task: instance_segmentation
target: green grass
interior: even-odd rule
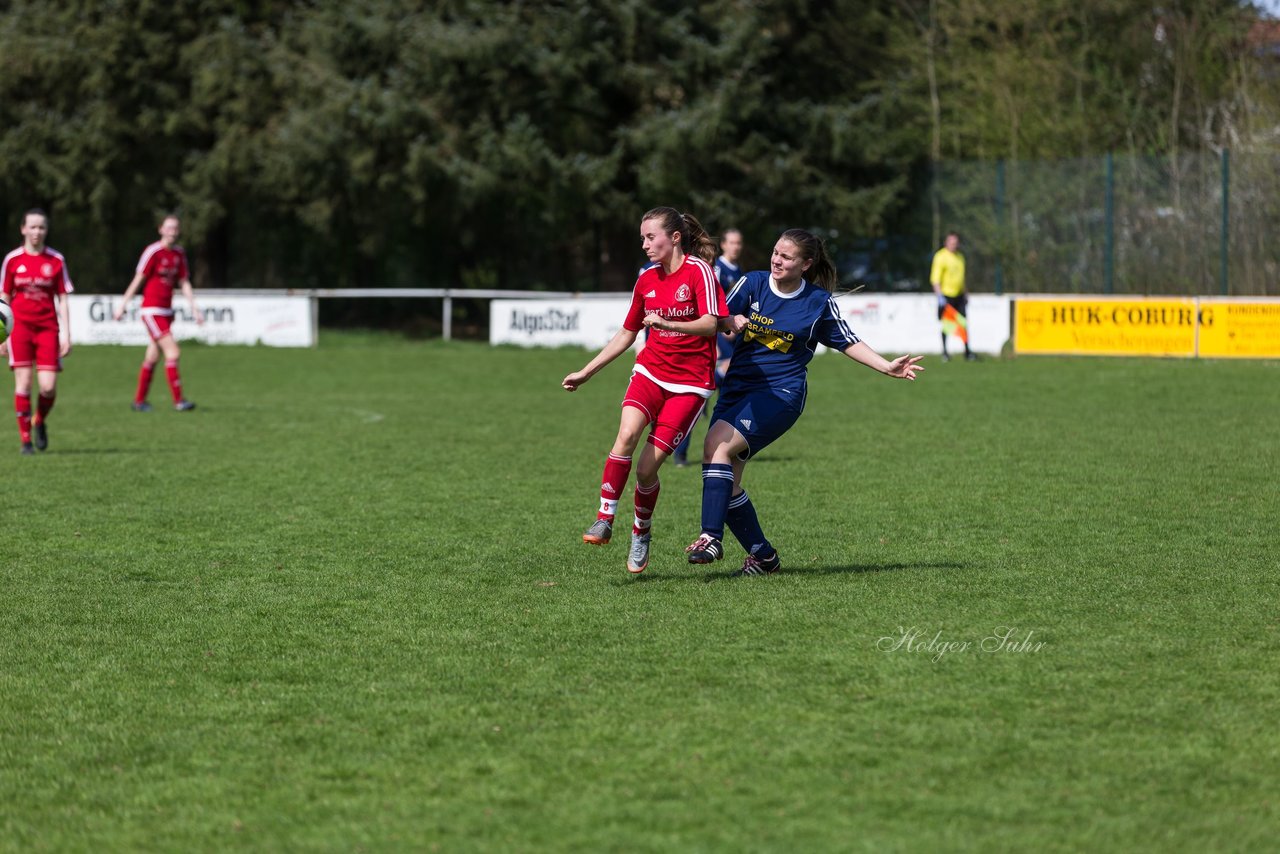
[[[625,535],[603,550],[583,546],[627,373],[619,362],[572,396],[557,386],[587,355],[328,334],[317,351],[187,347],[182,366],[195,413],[128,411],[140,349],[82,348],[67,361],[47,455],[20,459],[13,424],[4,457],[0,677],[0,846],[13,850],[228,849],[1077,851],[1271,850],[1280,820],[1280,686],[1276,519],[1280,518],[1280,363],[1049,359],[938,364],[915,384],[890,381],[833,356],[815,361],[807,414],[748,470],[746,483],[787,570],[773,579],[729,579],[740,549],[712,568],[687,566],[681,549],[697,534],[701,484],[696,469],[664,469],[652,567],[638,579],[625,573]],[[911,628],[971,647],[943,655],[881,648]],[[977,646],[1005,625],[1042,648],[992,653]]]

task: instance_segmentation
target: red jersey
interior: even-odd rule
[[[694,321],[707,314],[722,317],[729,315],[716,274],[708,263],[695,256],[687,256],[680,268],[668,275],[660,264],[643,271],[638,278],[624,328],[637,332],[645,328],[642,321],[648,313],[657,313],[665,319],[679,323]],[[691,392],[707,398],[715,388],[716,336],[699,336],[677,331],[667,331],[650,328],[645,346],[637,358],[635,370],[669,391],[681,393]]]
[[[136,272],[145,275],[142,308],[144,314],[172,314],[172,301],[174,289],[178,283],[189,278],[185,251],[177,245],[166,248],[160,240],[146,247],[139,260]]]
[[[29,254],[24,245],[5,256],[2,267],[2,292],[10,303],[16,320],[31,326],[58,326],[54,296],[74,292],[64,257],[47,245],[40,254]]]

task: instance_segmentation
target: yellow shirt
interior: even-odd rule
[[[953,252],[943,247],[936,252],[933,259],[930,276],[930,283],[939,285],[942,294],[947,297],[957,297],[963,294],[965,290],[965,261],[962,253]]]

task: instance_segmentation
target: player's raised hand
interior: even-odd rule
[[[589,379],[591,375],[585,371],[579,371],[568,374],[562,381],[562,387],[567,391],[572,392]]]
[[[925,370],[924,366],[917,364],[922,360],[923,356],[915,356],[903,355],[891,361],[888,368],[885,372],[886,376],[915,380],[917,372]]]
[[[747,324],[747,317],[744,315],[733,315],[727,318],[728,331],[733,334],[741,333]]]

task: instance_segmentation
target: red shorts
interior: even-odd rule
[[[61,371],[62,367],[59,352],[59,330],[57,324],[33,326],[17,321],[8,337],[10,368],[28,368],[34,365],[38,371]]]
[[[632,377],[621,406],[636,408],[645,414],[653,426],[647,441],[668,454],[673,453],[701,415],[706,399],[694,393],[676,393],[663,388],[641,373],[635,373]]]
[[[145,327],[151,339],[157,341],[170,334],[173,318],[173,314],[160,314],[148,313],[144,310],[141,316]]]

